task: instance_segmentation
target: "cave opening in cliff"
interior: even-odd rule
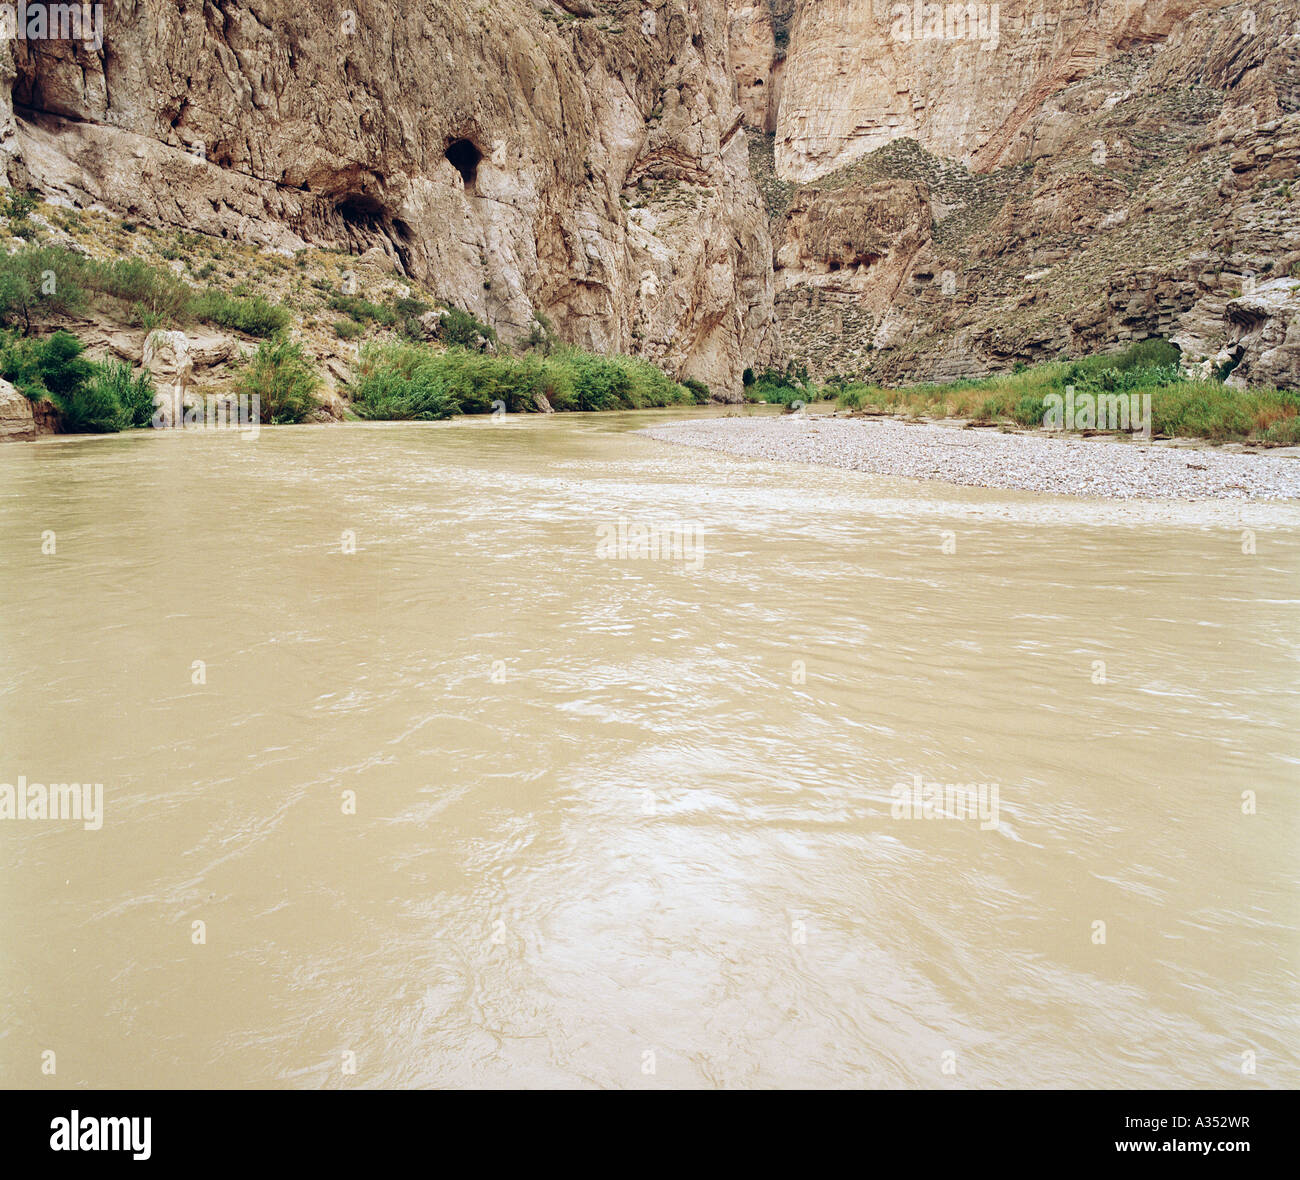
[[[383,206],[377,199],[361,194],[350,194],[338,202],[336,206],[337,211],[347,224],[361,230],[373,230],[377,228],[383,216]]]
[[[475,190],[478,166],[482,159],[482,153],[474,143],[467,139],[456,139],[446,148],[445,157],[460,174],[463,180],[466,193],[472,195]]]

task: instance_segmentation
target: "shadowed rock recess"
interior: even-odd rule
[[[406,0],[383,5],[230,0],[128,0],[105,6],[104,45],[12,39],[0,51],[0,152],[10,185],[37,187],[47,200],[291,253],[307,244],[379,259],[518,342],[544,317],[563,339],[593,351],[637,354],[738,401],[743,370],[793,362],[816,376],[898,381],[976,376],[1062,355],[1079,356],[1157,334],[1175,339],[1186,363],[1255,383],[1300,383],[1300,298],[1289,281],[1300,267],[1300,14],[1293,0],[1087,0],[1046,8],[1031,0],[952,6],[837,0]]]

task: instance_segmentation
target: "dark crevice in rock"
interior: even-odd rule
[[[482,159],[482,151],[470,140],[462,138],[452,141],[445,150],[446,158],[462,177],[467,195],[474,195],[476,183],[478,166]]]

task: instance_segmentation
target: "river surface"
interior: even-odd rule
[[[0,783],[103,783],[102,828],[57,819],[0,819],[0,1084],[13,1087],[410,1086],[1294,1087],[1298,1084],[1300,511],[1294,504],[1121,504],[915,483],[843,471],[740,461],[631,434],[681,412],[268,429],[257,440],[195,432],[44,441],[0,448]],[[905,814],[916,777],[983,790],[986,817]]]

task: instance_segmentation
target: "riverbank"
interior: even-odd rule
[[[742,458],[844,468],[878,475],[941,481],[958,485],[1112,499],[1300,499],[1300,458],[1278,450],[1265,454],[1155,442],[1133,441],[966,428],[956,424],[877,418],[845,418],[814,414],[754,418],[738,417],[667,424],[638,432],[661,441],[727,453]]]

